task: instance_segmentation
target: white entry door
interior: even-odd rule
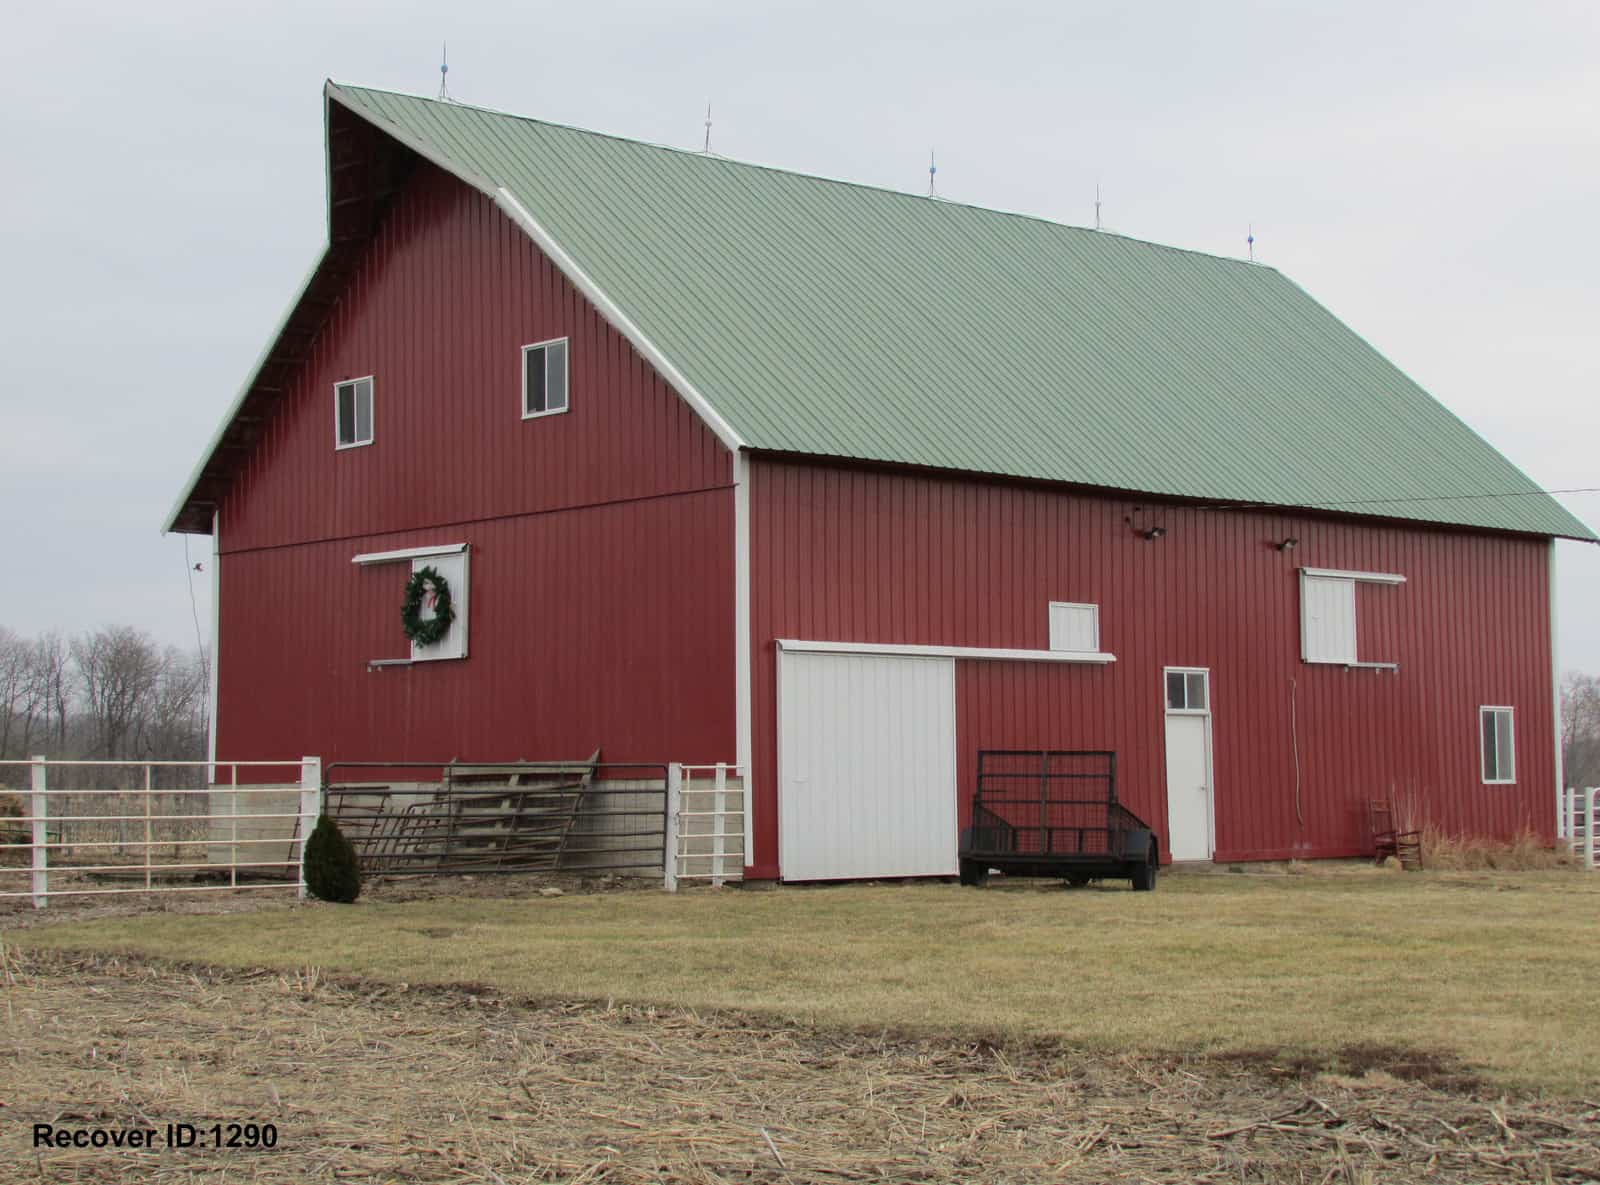
[[[955,875],[957,868],[954,659],[780,650],[779,665],[779,821],[780,875],[790,881],[855,878]]]
[[[1164,674],[1166,704],[1165,743],[1169,854],[1172,860],[1211,860],[1214,850],[1212,794],[1211,716],[1208,672],[1197,668],[1167,668]]]

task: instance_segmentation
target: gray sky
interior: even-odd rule
[[[1217,3],[891,4],[331,3],[52,4],[12,9],[0,45],[5,283],[0,289],[0,480],[10,554],[26,563],[9,583],[0,623],[25,632],[127,621],[179,644],[194,644],[182,537],[159,537],[158,526],[324,237],[322,79],[433,94],[441,41],[448,39],[455,98],[657,142],[699,146],[706,101],[714,103],[713,148],[726,156],[923,192],[929,147],[937,146],[939,191],[948,198],[1090,225],[1097,182],[1108,228],[1177,246],[1240,256],[1253,223],[1259,259],[1282,269],[1547,488],[1600,487],[1600,13],[1594,3]],[[1560,546],[1562,665],[1600,672],[1600,547]],[[1600,494],[1562,499],[1592,526],[1600,526]],[[208,577],[196,578],[201,630],[208,632]]]

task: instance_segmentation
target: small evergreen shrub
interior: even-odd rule
[[[353,846],[330,817],[322,813],[306,843],[304,857],[305,878],[308,890],[319,899],[340,903],[352,903],[358,898],[361,885],[359,861]]]

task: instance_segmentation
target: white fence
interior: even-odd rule
[[[707,881],[714,886],[742,879],[745,858],[744,847],[745,775],[741,767],[724,764],[700,766],[678,765],[669,766],[667,808],[668,815],[665,887],[674,892],[682,881]]]
[[[23,805],[21,816],[0,815],[0,906],[12,899],[30,898],[35,909],[43,909],[51,898],[231,890],[293,889],[305,896],[301,850],[320,809],[321,760],[310,756],[299,761],[177,762],[56,761],[38,757],[30,761],[0,761],[0,795],[12,795]]]
[[[1586,789],[1569,788],[1564,791],[1558,821],[1561,838],[1565,839],[1584,867],[1592,870],[1600,866],[1596,859],[1600,854],[1600,834],[1597,834],[1596,819],[1600,811],[1600,788],[1591,787]]]

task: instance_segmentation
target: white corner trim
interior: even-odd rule
[[[706,424],[726,448],[735,453],[745,445],[742,439],[685,376],[593,280],[505,186],[498,186],[489,194],[499,207],[529,236],[608,322],[628,340]]]
[[[887,644],[788,639],[777,639],[779,650],[806,652],[964,659],[990,661],[1017,661],[1103,665],[1115,662],[1115,656],[1108,653],[904,644]]]
[[[214,508],[212,516],[211,583],[211,610],[210,633],[211,651],[209,656],[207,724],[208,783],[216,782],[218,685],[219,665],[220,610],[220,508]]]
[[[1395,585],[1406,583],[1407,577],[1397,574],[1349,570],[1338,570],[1303,567],[1298,570],[1303,576],[1327,578],[1339,578],[1362,582]]]
[[[1563,826],[1564,788],[1564,756],[1562,748],[1561,707],[1560,703],[1561,687],[1559,652],[1557,578],[1557,541],[1553,538],[1549,541],[1548,584],[1551,660],[1555,788],[1557,820],[1555,834],[1560,835]]]
[[[747,866],[754,864],[754,771],[752,763],[753,746],[752,655],[750,616],[750,544],[751,538],[749,485],[750,467],[748,455],[736,448],[732,453],[734,516],[735,712],[736,762],[742,773],[744,792],[743,828],[744,832],[744,861]]]
[[[453,544],[400,549],[376,553],[364,553],[353,556],[351,562],[356,565],[366,565],[409,561],[414,559],[435,556],[459,554],[468,550],[468,543]]]

